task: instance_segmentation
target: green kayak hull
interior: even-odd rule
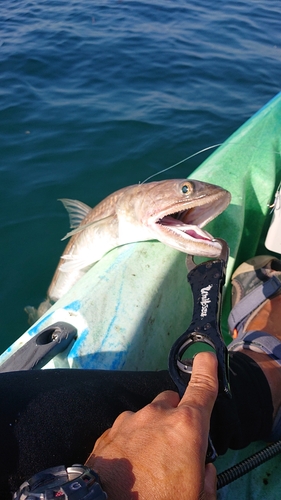
[[[113,250],[87,272],[79,282],[7,350],[0,357],[0,366],[4,362],[33,336],[44,328],[58,321],[64,321],[73,325],[78,330],[78,338],[67,351],[55,357],[45,368],[61,367],[66,368],[128,370],[153,370],[166,369],[169,350],[173,343],[189,325],[193,308],[190,290],[186,278],[185,255],[165,246],[158,241],[152,241],[126,245]],[[220,185],[231,192],[232,200],[227,210],[206,227],[213,236],[225,239],[230,247],[230,256],[227,269],[226,285],[224,293],[222,327],[224,337],[227,343],[231,340],[228,333],[227,320],[230,309],[230,280],[233,270],[243,261],[255,255],[269,253],[264,244],[271,217],[269,205],[274,199],[274,195],[281,178],[280,142],[281,138],[281,94],[280,93],[242,126],[199,167],[192,174],[192,178]],[[281,459],[277,457],[244,477],[219,491],[219,498],[236,497],[251,499],[278,498],[281,485],[279,467]],[[230,451],[216,462],[219,471],[235,463],[261,447],[262,443],[256,443],[245,450],[237,452]]]

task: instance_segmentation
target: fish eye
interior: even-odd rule
[[[184,184],[181,189],[183,194],[187,194],[190,190],[190,188],[188,184]]]

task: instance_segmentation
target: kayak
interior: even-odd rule
[[[0,356],[0,369],[22,369],[17,360],[27,359],[26,369],[32,368],[32,357],[37,355],[35,351],[48,351],[43,364],[38,363],[37,368],[68,368],[121,370],[154,370],[167,369],[169,351],[174,342],[189,327],[193,308],[191,291],[186,276],[185,255],[156,241],[150,241],[124,245],[109,252],[97,263],[29,329]],[[281,136],[281,92],[243,125],[191,174],[191,178],[219,185],[231,192],[232,200],[228,208],[207,226],[207,230],[215,237],[222,238],[229,244],[230,252],[227,269],[222,312],[222,333],[227,344],[230,340],[227,321],[230,310],[230,278],[235,268],[242,262],[256,255],[270,253],[264,246],[265,239],[272,216],[269,206],[272,202],[281,178],[280,144]],[[281,457],[277,456],[237,481],[218,491],[218,498],[226,498],[227,494],[249,499],[274,498],[281,484],[279,469]],[[264,443],[256,443],[241,451],[231,451],[216,460],[217,471],[224,470],[264,446]],[[68,341],[50,354],[47,347],[56,338],[57,332],[55,324],[59,331],[66,329]],[[43,331],[40,342],[33,342],[33,356],[28,346]]]

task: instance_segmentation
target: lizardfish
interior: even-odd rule
[[[230,193],[221,187],[195,180],[177,179],[146,183],[126,187],[115,192],[104,199],[94,209],[77,200],[61,199],[70,216],[70,225],[73,230],[65,236],[71,237],[59,262],[47,294],[49,301],[54,302],[63,296],[85,272],[105,254],[112,249],[121,245],[133,242],[152,240],[157,240],[180,251],[193,255],[212,257],[219,257],[221,250],[221,244],[201,228],[222,212],[230,202]]]
[[[222,212],[230,202],[230,193],[218,186],[192,180],[166,180],[126,187],[115,192],[107,197],[93,209],[77,200],[61,199],[69,213],[70,219],[70,226],[75,229],[65,236],[72,236],[61,258],[48,291],[48,296],[52,301],[56,301],[65,294],[89,267],[102,258],[104,254],[116,247],[127,243],[157,239],[163,243],[188,254],[212,257],[218,257],[221,251],[221,244],[201,228]]]

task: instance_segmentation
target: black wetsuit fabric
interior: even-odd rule
[[[1,448],[0,471],[0,496],[2,500],[11,499],[11,494],[22,482],[43,469],[57,465],[70,465],[74,463],[84,463],[91,451],[97,438],[111,426],[117,416],[125,410],[136,411],[148,403],[160,392],[169,389],[176,390],[167,371],[153,372],[124,372],[84,370],[43,370],[35,371],[0,373],[0,393],[1,403],[0,422]],[[213,413],[211,424],[211,435],[217,451],[222,454],[229,448],[241,448],[253,441],[268,438],[272,425],[272,414],[273,408],[270,390],[266,379],[258,365],[248,357],[240,353],[230,353],[230,380],[233,397],[230,401],[218,397]]]

